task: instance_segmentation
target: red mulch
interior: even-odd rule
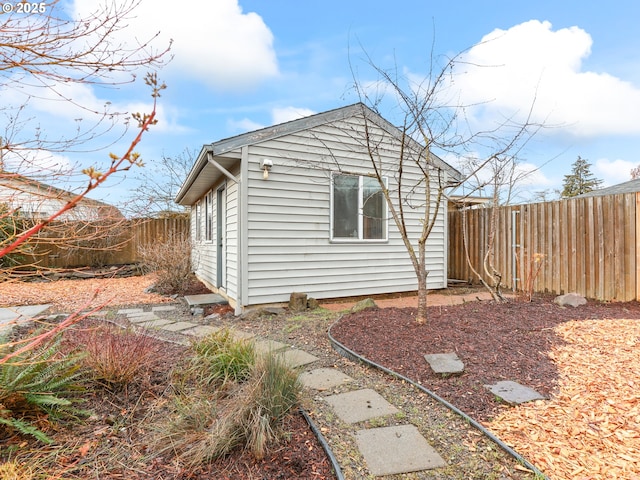
[[[538,297],[531,302],[513,301],[501,305],[491,301],[471,302],[462,305],[429,307],[428,323],[420,325],[414,321],[416,311],[412,308],[387,308],[346,315],[331,331],[333,336],[351,350],[373,361],[420,383],[477,420],[486,422],[504,408],[484,386],[502,380],[511,380],[535,389],[544,396],[549,396],[557,387],[558,375],[556,366],[548,355],[553,346],[563,342],[553,330],[556,325],[572,320],[605,319],[640,319],[640,302],[606,304],[590,301],[586,306],[562,308],[552,303],[553,297]],[[424,354],[455,352],[465,365],[465,370],[461,375],[445,377],[433,373],[425,359]]]

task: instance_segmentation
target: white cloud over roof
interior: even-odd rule
[[[502,119],[517,112],[521,117],[527,114],[534,103],[534,120],[561,127],[558,131],[580,137],[614,134],[640,134],[640,88],[609,74],[583,70],[583,63],[591,53],[592,37],[579,27],[564,28],[554,31],[550,22],[532,20],[504,30],[496,28],[462,56],[456,72],[455,86],[464,105],[482,104],[472,109],[476,120],[485,123]]]
[[[197,0],[185,2],[172,2],[165,0],[142,0],[132,13],[132,18],[127,19],[128,27],[118,32],[119,40],[132,46],[136,42],[145,42],[159,32],[159,37],[152,43],[158,49],[163,49],[173,40],[171,51],[173,59],[165,70],[184,77],[190,77],[218,90],[239,90],[252,87],[264,79],[278,75],[277,59],[273,46],[273,35],[260,16],[252,12],[244,13],[236,0]],[[101,0],[75,0],[72,10],[76,18],[86,17],[95,11]]]

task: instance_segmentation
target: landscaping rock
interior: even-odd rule
[[[587,304],[587,300],[582,296],[576,293],[570,293],[558,296],[554,299],[554,303],[555,303],[563,307],[569,306],[576,307]]]
[[[266,315],[275,316],[285,313],[285,309],[280,307],[266,307],[262,309],[262,313]]]
[[[365,299],[358,302],[351,308],[350,312],[353,313],[359,312],[368,309],[377,309],[378,307],[374,300],[370,298]]]
[[[292,292],[290,296],[290,300],[288,306],[291,311],[299,312],[307,310],[307,294],[298,292]]]
[[[307,308],[311,310],[314,310],[319,308],[320,306],[319,301],[314,298],[308,298],[307,303]]]

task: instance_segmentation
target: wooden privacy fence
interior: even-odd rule
[[[32,240],[29,244],[31,254],[27,256],[25,263],[48,268],[69,268],[85,266],[101,266],[131,264],[139,261],[139,248],[158,242],[163,242],[172,236],[189,236],[189,219],[182,217],[172,217],[168,218],[123,220],[96,222],[59,222],[43,230],[43,234]]]
[[[485,279],[490,278],[483,270],[483,260],[487,253],[496,270],[501,273],[505,288],[527,290],[528,282],[532,281],[532,291],[558,294],[577,292],[586,297],[602,300],[632,301],[640,299],[640,247],[640,193],[576,198],[551,202],[492,208],[484,208],[450,212],[449,221],[449,255],[448,276],[452,279],[477,281],[466,260],[463,239],[466,232],[470,262]],[[489,249],[492,218],[496,224],[493,246]],[[538,275],[533,280],[536,260],[541,262]]]

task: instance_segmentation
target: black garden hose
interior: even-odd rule
[[[378,369],[388,374],[404,381],[416,387],[461,417],[467,422],[478,430],[502,449],[525,467],[533,472],[536,477],[545,480],[549,480],[549,478],[537,468],[478,422],[450,403],[425,387],[398,373],[374,362],[356,353],[345,346],[335,339],[331,333],[331,328],[341,320],[339,318],[334,324],[330,326],[327,332],[332,347],[342,356],[356,362],[360,362],[364,364]]]

